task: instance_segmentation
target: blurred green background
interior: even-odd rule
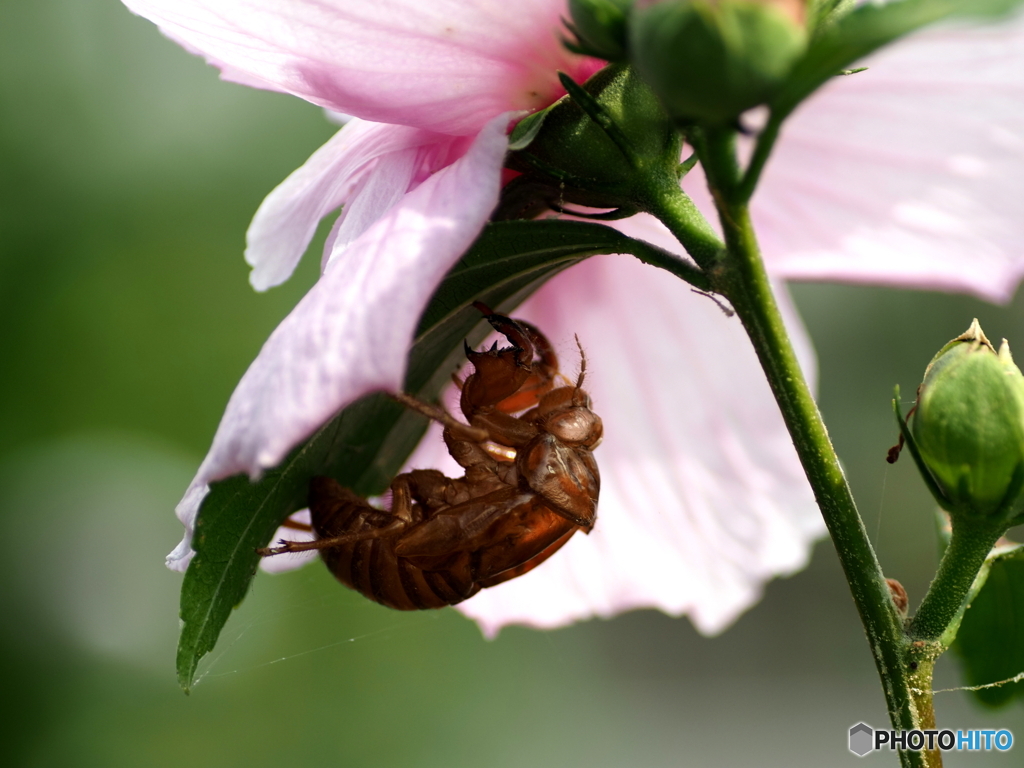
[[[769,585],[765,599],[720,638],[702,638],[688,622],[645,611],[543,634],[513,627],[491,643],[453,610],[412,616],[391,612],[339,587],[321,566],[282,577],[261,576],[229,626],[192,697],[177,689],[173,667],[180,576],[163,569],[163,556],[181,536],[172,511],[212,437],[226,398],[267,335],[316,277],[316,259],[308,259],[292,282],[261,296],[250,290],[241,255],[244,231],[261,198],[334,132],[319,110],[294,98],[229,85],[113,0],[0,0],[0,514],[6,546],[0,564],[3,763],[14,766],[500,766],[836,765],[856,762],[846,750],[846,728],[861,719],[881,727],[887,721],[873,665],[831,546],[822,542],[806,572]],[[794,290],[820,355],[821,404],[885,567],[919,600],[935,566],[931,505],[908,460],[890,468],[882,459],[896,436],[888,404],[894,382],[913,388],[932,353],[978,315],[989,335],[1024,344],[1024,302],[1001,309],[964,298],[876,289],[807,285]],[[961,692],[937,696],[939,724],[952,727],[1008,727],[1024,739],[1021,707],[993,713],[979,708]],[[951,755],[946,764],[1016,765],[1010,754]],[[948,658],[937,675],[939,688],[959,684]],[[890,755],[867,758],[894,766]]]

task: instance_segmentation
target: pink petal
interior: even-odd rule
[[[205,483],[241,472],[257,477],[263,470],[279,463],[290,449],[310,435],[343,407],[372,390],[400,390],[410,341],[425,304],[443,275],[471,244],[497,202],[509,116],[495,118],[475,140],[466,155],[427,179],[334,260],[322,277],[270,337],[232,395],[212,445],[178,513],[187,526],[194,518]],[[190,534],[174,554],[179,562],[188,557]]]
[[[231,398],[210,452],[199,473],[211,480],[244,471],[254,476],[283,459],[287,452],[350,402],[372,390],[400,390],[407,352],[419,316],[439,280],[472,242],[497,201],[500,170],[506,146],[507,115],[490,123],[463,158],[429,178],[330,264],[320,281],[273,333]]]
[[[417,186],[426,178],[452,163],[465,153],[472,140],[467,137],[457,137],[398,126],[386,126],[390,131],[416,134],[418,141],[379,157],[371,172],[364,175],[339,216],[325,245],[321,269],[326,269],[328,263],[342,254],[348,246],[379,219],[409,190]]]
[[[380,159],[371,173],[366,174],[338,217],[325,245],[321,266],[321,271],[326,270],[328,264],[333,257],[344,252],[348,245],[375,223],[395,204],[400,201],[412,185],[418,154],[414,148],[392,153]],[[403,128],[399,130],[419,130]]]
[[[436,140],[438,135],[405,127],[385,125],[354,120],[343,128],[267,196],[257,211],[247,233],[246,261],[254,268],[249,280],[258,291],[283,283],[289,277],[308,246],[321,219],[347,201],[379,158]]]
[[[1024,16],[1004,25],[930,31],[901,42],[866,61],[869,71],[836,79],[797,112],[787,124],[753,203],[755,220],[772,273],[785,278],[855,282],[967,292],[989,300],[1008,302],[1024,272],[1024,29]]]
[[[433,151],[435,145],[456,145],[465,153],[467,141],[418,129],[352,120],[306,162],[268,195],[256,213],[247,233],[246,261],[254,268],[249,279],[258,291],[283,283],[291,274],[312,239],[320,219],[345,203],[345,210],[337,225],[344,228],[343,243],[353,241],[407,192],[418,168],[417,163],[424,148]]]
[[[197,516],[202,502],[209,491],[209,485],[198,478],[193,480],[182,499],[175,508],[176,515],[185,528],[185,534],[181,542],[165,557],[165,564],[169,569],[181,572],[185,571],[195,553],[191,547],[191,543]]]
[[[409,125],[454,134],[476,134],[491,117],[507,111],[534,110],[548,105],[563,93],[555,72],[562,69],[582,80],[595,70],[596,63],[571,54],[560,44],[561,18],[568,15],[564,0],[520,0],[514,2],[447,0],[186,0],[124,0],[131,10],[157,23],[165,34],[222,69],[223,78],[248,85],[291,93],[332,110],[379,122]]]
[[[595,453],[603,475],[598,525],[590,536],[578,534],[564,549],[532,573],[482,592],[458,608],[477,621],[488,636],[511,622],[542,628],[558,626],[593,615],[606,616],[634,608],[655,607],[673,614],[687,614],[702,633],[717,633],[759,598],[765,580],[805,566],[811,542],[825,530],[774,399],[738,319],[726,317],[717,305],[661,271],[624,256],[595,257],[552,280],[514,314],[533,321],[556,343],[564,372],[571,377],[579,366],[572,333],[578,333],[588,357],[587,387],[605,424],[605,440]],[[454,473],[440,441],[429,434],[408,465],[435,466]],[[809,344],[783,291],[781,297],[807,368],[813,366]],[[660,227],[641,217],[623,224],[631,233],[661,241]]]

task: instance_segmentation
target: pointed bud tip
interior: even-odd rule
[[[976,342],[984,345],[995,351],[994,347],[984,333],[977,318],[974,318],[968,330],[952,341]]]
[[[1005,364],[1013,364],[1013,360],[1008,341],[1003,337],[998,352],[998,356],[1001,362]]]

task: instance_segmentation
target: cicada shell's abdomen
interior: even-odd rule
[[[425,571],[395,554],[396,537],[384,535],[320,550],[321,556],[329,569],[339,581],[376,602],[398,610],[417,610],[443,607],[461,602],[479,590],[480,586],[461,584],[444,570]],[[372,507],[366,500],[329,478],[317,477],[310,484],[310,510],[314,530],[320,539],[332,538],[349,534],[361,535],[383,532],[396,521],[391,514]]]

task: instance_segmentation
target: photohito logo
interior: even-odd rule
[[[903,730],[899,731],[875,729],[861,721],[850,728],[848,746],[850,752],[862,758],[873,751],[886,747],[890,750],[902,750],[918,752],[922,750],[961,751],[1007,751],[1013,746],[1013,734],[1007,729],[993,730],[976,729],[972,730]]]

